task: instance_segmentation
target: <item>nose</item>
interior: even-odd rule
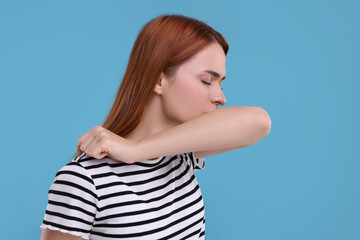
[[[223,93],[223,92],[219,86],[218,88],[215,89],[217,90],[214,90],[211,100],[212,103],[218,106],[219,105],[221,106],[225,104],[226,103],[226,99]]]

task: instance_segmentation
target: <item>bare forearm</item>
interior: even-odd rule
[[[187,152],[204,151],[244,147],[254,143],[265,137],[269,132],[270,125],[268,116],[265,111],[257,107],[235,106],[218,109],[199,116],[191,120],[176,126],[151,135],[139,141],[138,146],[137,160],[149,159],[161,156],[165,156]]]

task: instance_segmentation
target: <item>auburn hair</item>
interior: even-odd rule
[[[139,123],[144,113],[148,102],[152,94],[159,77],[162,72],[169,77],[173,76],[180,65],[210,44],[216,42],[220,44],[226,56],[229,48],[228,44],[223,36],[205,23],[196,19],[177,14],[173,15],[160,15],[144,25],[135,42],[130,55],[127,67],[111,109],[107,117],[102,125],[103,127],[120,136],[124,136],[134,130]],[[78,157],[82,152],[77,152],[73,157]]]

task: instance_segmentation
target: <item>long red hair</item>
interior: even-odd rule
[[[174,74],[179,66],[211,43],[216,42],[221,45],[226,56],[229,48],[228,44],[223,36],[212,28],[203,22],[192,18],[180,15],[162,15],[153,19],[144,26],[140,32],[135,42],[130,55],[126,71],[116,95],[114,103],[106,119],[102,125],[105,128],[120,136],[124,136],[134,130],[139,123],[144,113],[148,102],[152,94],[161,72],[170,77]],[[82,153],[78,152],[73,157],[79,156]]]

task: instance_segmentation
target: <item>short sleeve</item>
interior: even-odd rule
[[[84,239],[89,239],[90,231],[95,218],[98,200],[94,183],[92,179],[89,175],[86,169],[77,162],[70,162],[58,171],[48,193],[48,202],[42,225],[40,227],[44,229],[57,230],[66,233],[81,237]]]
[[[193,153],[195,152],[189,152],[188,154],[187,152],[188,159],[189,157],[188,161],[190,165],[193,170],[193,172],[197,172],[195,171],[205,168],[205,158],[196,158],[195,154]]]

